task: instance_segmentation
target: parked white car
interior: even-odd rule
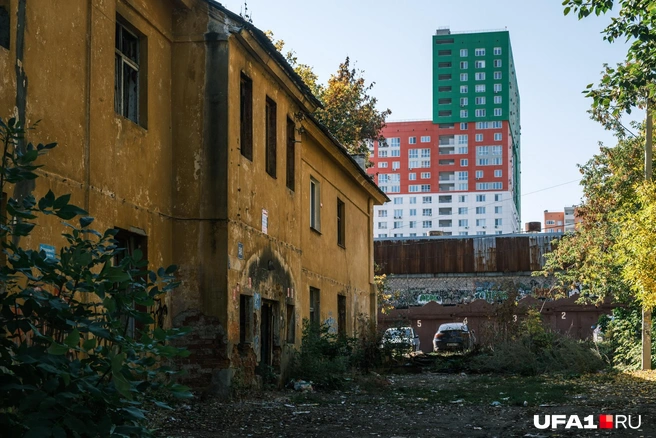
[[[408,349],[411,351],[415,352],[420,350],[420,341],[418,336],[412,327],[397,327],[393,328],[388,328],[385,332],[381,344],[381,348],[388,346],[394,349]]]

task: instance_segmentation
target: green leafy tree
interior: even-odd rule
[[[7,201],[6,214],[0,219],[0,230],[6,262],[0,268],[0,423],[3,437],[84,437],[99,436],[126,437],[151,435],[146,426],[146,414],[152,405],[167,407],[154,394],[170,393],[184,397],[189,396],[187,389],[168,379],[176,372],[167,364],[172,358],[188,355],[188,351],[171,346],[170,341],[184,334],[184,330],[155,328],[152,315],[142,309],[152,305],[177,285],[174,276],[175,266],[150,272],[142,253],[125,254],[114,238],[116,230],[99,233],[90,228],[94,218],[86,216],[86,212],[70,203],[70,195],[56,196],[50,191],[38,200],[32,195]],[[21,145],[26,132],[13,118],[5,122],[0,118],[0,137],[3,153],[0,182],[3,194],[7,192],[6,185],[36,178],[37,158],[56,144]],[[48,214],[69,222],[77,218],[77,224],[65,223],[64,237],[67,242],[56,258],[49,258],[45,252],[24,248],[8,237],[28,236],[39,218]]]
[[[586,164],[579,166],[582,175],[583,201],[578,209],[578,213],[582,220],[576,233],[566,234],[558,243],[554,251],[546,255],[544,274],[554,274],[558,280],[563,291],[569,290],[573,285],[582,287],[582,297],[594,300],[601,300],[610,295],[624,302],[631,300],[630,289],[623,275],[625,264],[617,255],[616,245],[626,224],[624,219],[628,213],[636,211],[637,205],[635,187],[642,182],[642,152],[644,136],[629,138],[619,138],[616,147],[608,147],[601,145],[599,153],[592,157]]]
[[[349,56],[339,66],[337,72],[331,75],[326,85],[322,85],[310,65],[300,63],[294,51],[283,52],[285,45],[284,40],[275,40],[272,32],[267,30],[266,34],[272,41],[277,50],[281,52],[296,72],[300,76],[323,105],[314,115],[351,153],[361,153],[368,154],[368,144],[373,141],[384,140],[381,131],[387,118],[391,113],[390,109],[377,110],[377,98],[370,94],[376,83],[368,83],[363,76],[363,71],[352,68]]]
[[[596,86],[589,84],[585,95],[593,99],[592,116],[609,127],[620,128],[618,121],[623,112],[630,113],[633,107],[642,107],[649,101],[653,103],[656,90],[656,59],[653,55],[656,41],[656,3],[652,0],[563,0],[564,14],[574,13],[581,19],[593,15],[615,13],[610,23],[602,32],[604,40],[611,43],[620,40],[632,41],[624,61],[614,67],[605,64],[600,83]]]

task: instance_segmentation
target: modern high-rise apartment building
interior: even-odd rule
[[[447,235],[482,235],[520,232],[520,100],[508,31],[452,33],[447,29],[439,29],[433,39],[433,119],[429,121],[389,122],[382,133],[386,140],[371,145],[373,167],[368,171],[393,202],[375,208],[374,237],[396,237],[428,235],[432,230]]]

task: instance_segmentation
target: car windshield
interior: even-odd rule
[[[412,335],[411,328],[394,328],[390,329],[387,329],[386,334],[386,336],[391,337],[395,337],[408,338],[412,337]]]
[[[462,331],[467,331],[467,329],[465,325],[461,323],[452,323],[448,324],[441,324],[438,330],[440,332],[457,330]]]

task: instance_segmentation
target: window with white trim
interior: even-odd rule
[[[386,162],[378,162],[378,168],[386,168],[388,167],[388,163]]]
[[[460,64],[460,68],[463,69],[468,69],[468,62],[466,61],[461,61]]]
[[[502,48],[500,47],[494,47],[493,50],[493,54],[496,55],[501,55],[502,53]]]
[[[495,59],[493,63],[494,67],[496,68],[500,68],[502,65],[502,60],[500,59]]]
[[[497,169],[495,170],[494,171],[494,176],[498,178],[502,177],[502,171],[501,169]]]
[[[494,108],[494,116],[502,116],[502,109],[500,108]]]
[[[481,170],[477,170],[475,173],[475,177],[478,179],[483,178],[484,174],[485,173]]]
[[[467,57],[468,55],[468,49],[460,49],[460,57]]]
[[[486,91],[486,87],[485,84],[478,84],[480,85],[475,85],[475,92],[477,93],[481,92],[485,92]]]
[[[467,118],[468,116],[468,110],[460,110],[460,117],[463,118]]]
[[[502,96],[498,95],[495,95],[494,98],[494,104],[501,104],[502,102]]]
[[[484,96],[480,96],[482,97],[475,97],[475,104],[478,105],[482,105],[486,104],[486,97]]]
[[[476,109],[475,112],[475,116],[478,117],[485,117],[486,115],[486,110],[484,109]]]
[[[485,56],[485,48],[476,48],[474,53],[476,57],[477,56]]]
[[[123,22],[122,18],[117,17],[115,27],[115,83],[114,104],[115,112],[137,124],[146,127],[146,106],[147,100],[144,93],[147,89],[144,82],[145,77],[141,72],[141,66],[143,57],[141,51],[144,37],[140,35],[132,28],[128,29],[129,25]]]
[[[426,143],[431,141],[431,137],[429,136],[421,136],[420,141],[422,143]]]
[[[468,123],[466,122],[461,122],[460,125],[460,130],[467,130],[468,128]]]
[[[480,61],[475,61],[475,68],[485,68],[485,61],[483,60],[478,60]]]
[[[468,171],[461,171],[459,172],[458,173],[458,180],[461,181],[467,181],[468,179]]]
[[[475,80],[485,80],[486,77],[485,72],[477,72],[479,73],[475,73]]]
[[[460,73],[460,81],[468,81],[468,74],[466,73]]]
[[[463,168],[464,167],[468,166],[468,159],[462,159],[460,160],[460,164]]]
[[[486,195],[476,195],[476,202],[485,202],[486,200]]]
[[[460,92],[461,94],[465,94],[468,93],[468,86],[466,85],[461,85],[460,88]]]
[[[416,144],[417,140],[415,136],[411,136],[410,138],[409,136],[409,140],[408,143],[411,144]]]
[[[502,79],[502,72],[500,71],[495,71],[493,75],[493,77],[495,80],[499,80]]]
[[[414,173],[410,173],[408,174],[408,178],[411,182],[412,181],[416,180],[416,173],[412,172]]]

